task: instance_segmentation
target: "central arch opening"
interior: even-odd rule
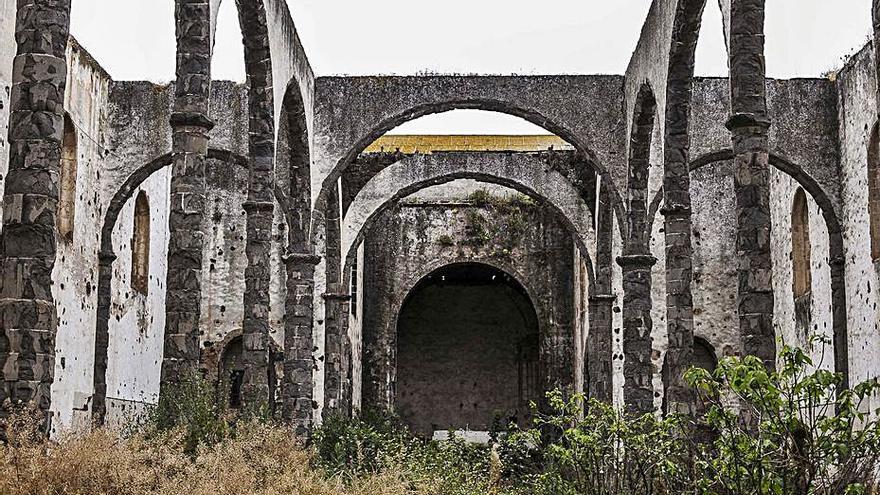
[[[415,433],[427,436],[451,430],[489,431],[494,423],[520,422],[529,416],[529,402],[539,400],[541,388],[539,373],[539,330],[537,314],[530,298],[521,284],[505,272],[482,263],[461,263],[444,266],[423,278],[410,292],[403,304],[398,318],[397,409],[402,418]]]

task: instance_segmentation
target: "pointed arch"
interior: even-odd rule
[[[629,155],[627,185],[628,229],[627,249],[630,254],[647,254],[649,249],[648,244],[648,226],[647,222],[648,212],[648,187],[650,167],[650,157],[656,112],[656,99],[650,86],[647,82],[642,85],[636,100],[629,145]]]

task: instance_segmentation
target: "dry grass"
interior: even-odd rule
[[[401,477],[387,473],[345,483],[338,479],[326,479],[310,467],[310,453],[292,440],[289,431],[277,426],[250,424],[239,427],[235,436],[210,447],[201,448],[194,456],[185,453],[183,434],[167,433],[150,437],[141,433],[122,440],[115,432],[100,430],[79,435],[71,435],[57,442],[44,441],[32,428],[21,428],[25,421],[19,421],[8,429],[10,443],[0,446],[0,494],[18,495],[53,494],[139,494],[180,495],[234,494],[373,495],[401,495],[409,493]]]

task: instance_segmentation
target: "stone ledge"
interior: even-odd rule
[[[324,293],[321,297],[326,300],[350,301],[352,298],[351,294],[340,292],[330,292]]]
[[[243,209],[248,213],[253,212],[270,212],[274,210],[274,203],[265,201],[247,201],[242,204]]]
[[[749,127],[760,127],[766,129],[770,128],[770,120],[766,117],[759,117],[752,113],[737,113],[732,115],[725,123],[725,127],[729,130],[733,131],[735,129]]]
[[[654,256],[646,254],[634,254],[630,255],[617,256],[616,260],[617,264],[622,267],[634,267],[649,268],[655,265],[658,260]]]
[[[281,257],[285,264],[289,264],[302,263],[306,264],[315,265],[319,264],[321,260],[321,256],[309,253],[287,253]]]
[[[193,112],[173,112],[170,118],[170,123],[173,128],[187,126],[203,128],[205,131],[209,131],[214,128],[215,124],[210,118],[201,113]]]
[[[592,302],[613,302],[617,300],[617,295],[613,294],[597,294],[599,295],[588,296],[588,300]]]

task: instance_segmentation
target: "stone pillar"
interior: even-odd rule
[[[347,329],[350,296],[346,288],[342,287],[341,232],[341,221],[340,200],[338,188],[333,188],[328,195],[324,212],[326,240],[326,269],[327,291],[323,296],[325,311],[324,323],[325,327],[325,399],[324,404],[327,411],[338,410],[344,412],[343,395],[347,379],[347,360],[344,355]]]
[[[4,194],[0,286],[0,367],[3,385],[0,389],[0,405],[8,398],[14,401],[33,402],[45,413],[49,426],[50,389],[54,376],[55,337],[57,327],[57,316],[52,293],[52,275],[56,254],[56,214],[64,121],[64,99],[67,70],[65,53],[68,39],[70,0],[18,0],[15,34],[18,48],[13,63],[9,127],[9,167]]]
[[[199,328],[201,296],[202,262],[204,235],[202,228],[206,185],[205,172],[209,130],[214,126],[207,114],[210,90],[211,36],[210,6],[208,0],[177,0],[175,9],[177,42],[177,74],[174,108],[171,118],[172,133],[172,170],[169,221],[169,238],[166,292],[166,320],[162,374],[162,386],[176,383],[197,371],[200,353]]]
[[[611,404],[613,400],[613,305],[617,298],[612,292],[613,258],[612,254],[613,232],[613,210],[608,189],[600,183],[597,222],[597,245],[595,265],[595,287],[589,299],[590,333],[586,350],[588,393],[589,397]]]
[[[693,299],[691,286],[693,275],[692,220],[690,186],[690,123],[695,55],[705,2],[692,2],[676,14],[676,21],[681,29],[676,33],[668,70],[665,114],[663,204],[666,262],[666,306],[668,345],[665,358],[664,377],[664,412],[693,413],[696,396],[683,380],[683,375],[692,364],[693,348]]]
[[[95,340],[92,407],[92,417],[96,425],[103,425],[106,417],[106,398],[107,394],[106,375],[108,363],[109,333],[109,324],[112,293],[111,289],[113,264],[117,257],[112,251],[103,247],[99,255],[98,283],[97,290],[98,305]]]
[[[610,404],[613,400],[613,342],[612,331],[613,305],[617,298],[614,294],[597,294],[589,297],[590,332],[595,332],[593,336],[589,338],[587,348],[587,377],[588,385],[587,389],[588,397]]]
[[[624,294],[623,307],[624,382],[624,401],[627,412],[638,414],[654,412],[652,348],[651,289],[651,269],[658,259],[646,254],[629,254],[617,257],[617,262],[622,268],[622,278]]]
[[[832,317],[835,372],[841,374],[843,378],[842,388],[849,388],[849,360],[846,313],[846,303],[845,261],[842,255],[842,249],[840,249],[841,255],[832,257],[829,261],[831,276]],[[842,235],[838,232],[830,235],[838,238],[838,241],[831,244],[842,246]]]
[[[269,402],[269,299],[271,244],[273,219],[275,145],[272,69],[264,7],[263,2],[251,1],[237,1],[239,20],[245,40],[245,62],[248,80],[249,136],[249,155],[250,167],[248,197],[245,207],[247,214],[247,235],[246,248],[248,263],[245,273],[243,336],[243,359],[245,370],[243,385],[243,398],[245,403],[258,407]]]
[[[770,368],[775,367],[776,349],[773,316],[774,297],[772,287],[772,274],[770,244],[771,222],[769,202],[769,157],[768,130],[770,123],[766,103],[764,48],[764,0],[733,0],[731,5],[730,56],[730,83],[732,114],[726,125],[731,132],[735,171],[735,188],[737,205],[738,303],[741,336],[744,354],[757,356]]]
[[[689,178],[684,180],[679,176],[667,176],[667,183],[682,184],[686,189],[670,190],[664,186],[664,204],[668,205],[661,209],[664,219],[666,259],[666,297],[668,345],[666,350],[663,382],[665,386],[664,397],[665,413],[693,413],[696,396],[684,379],[684,374],[692,366],[694,338],[693,303],[691,287],[693,266],[691,237],[692,227],[689,186]],[[689,173],[685,162],[685,177]]]
[[[349,374],[350,358],[347,354],[349,349],[347,332],[351,295],[336,284],[329,293],[322,294],[325,301],[325,326],[326,336],[325,359],[325,414],[332,411],[348,414],[350,407],[350,400],[345,399],[350,388],[351,380]]]
[[[284,344],[284,373],[282,385],[282,418],[288,423],[294,426],[297,436],[301,438],[308,438],[313,420],[313,412],[316,408],[313,399],[313,383],[312,374],[316,368],[313,355],[314,348],[312,332],[313,323],[314,269],[321,257],[306,253],[293,253],[286,255],[284,259],[287,271],[287,287]]]
[[[272,160],[252,160],[251,183],[251,194],[255,199],[249,199],[244,205],[247,216],[247,232],[246,251],[248,262],[245,273],[244,314],[242,329],[242,359],[244,367],[244,377],[242,387],[242,395],[244,404],[255,407],[268,405],[270,400],[269,373],[269,298],[271,243],[274,203],[261,197],[265,194],[254,190],[264,188],[267,194],[272,195],[271,183],[265,186],[263,176],[269,176],[269,180],[273,180]],[[269,169],[257,170],[268,163]],[[263,161],[263,165],[256,165]]]

